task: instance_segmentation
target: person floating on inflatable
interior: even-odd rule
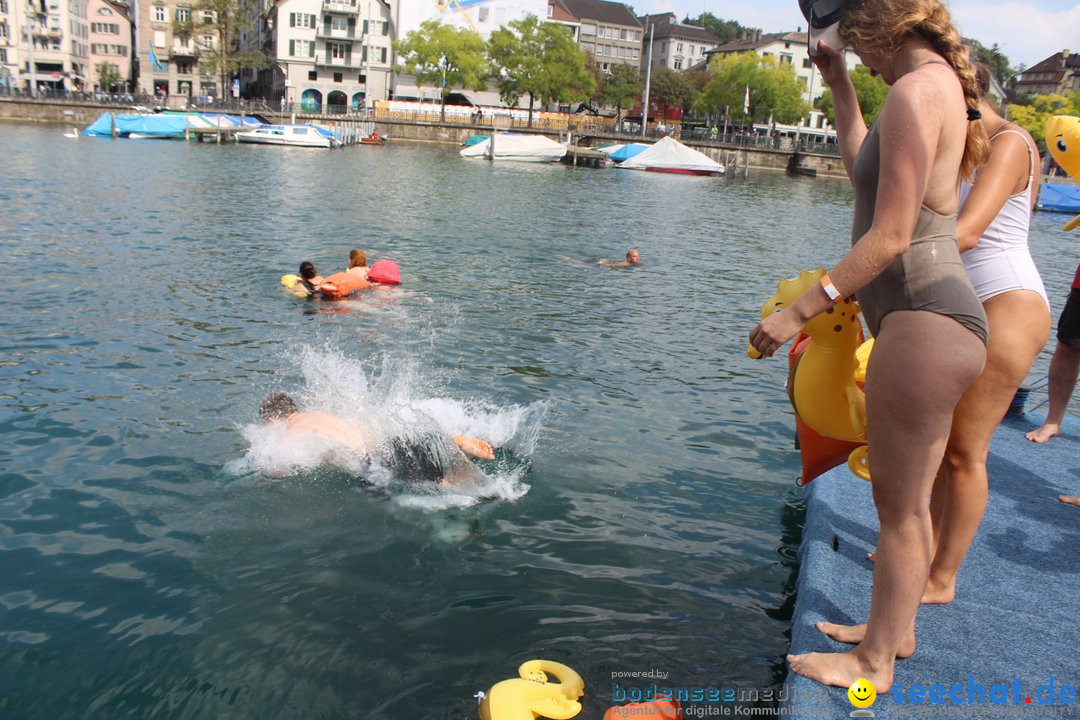
[[[334,300],[345,298],[358,291],[368,289],[376,285],[393,285],[400,284],[400,271],[396,263],[390,260],[380,260],[372,265],[365,273],[355,272],[354,268],[324,277],[320,276],[311,262],[302,263],[299,270],[299,275],[283,275],[280,284],[293,291],[295,295],[302,298],[318,296],[323,299]]]

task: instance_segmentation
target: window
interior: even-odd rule
[[[549,18],[553,16],[553,6],[549,2],[547,10],[547,15]]]
[[[681,70],[682,68],[682,59],[676,59],[674,62],[674,69],[677,70]]]
[[[809,58],[804,58],[802,61],[802,66],[804,69],[808,69],[812,67],[813,63],[812,62]]]
[[[119,24],[104,23],[92,23],[91,27],[92,33],[120,35]]]
[[[110,16],[114,14],[110,8],[106,7],[102,7],[96,12],[100,15]]]
[[[165,31],[159,30],[154,30],[154,46],[160,48],[164,48],[166,45],[166,35]]]
[[[188,62],[177,62],[176,65],[177,73],[181,75],[188,75],[192,74],[192,64]]]
[[[331,57],[336,60],[347,60],[350,54],[351,46],[347,44],[335,43],[328,43],[328,47]]]
[[[625,40],[629,39],[628,38],[628,31],[625,29],[621,29],[620,32],[620,39]]]
[[[166,11],[165,7],[161,6],[154,6],[154,13],[153,18],[155,22],[166,22]]]
[[[8,12],[8,7],[7,0],[0,0],[0,12],[7,14]]]
[[[310,81],[314,81],[318,79],[317,73],[318,72],[313,70],[308,72],[308,80]]]
[[[297,27],[316,28],[316,17],[314,14],[298,13],[290,13],[290,27]]]
[[[379,54],[380,58],[379,62],[385,64],[387,61],[387,48],[383,47],[379,49]]]
[[[214,17],[213,12],[209,11],[203,11],[202,16],[202,24],[210,24],[214,22]]]
[[[357,82],[362,84],[367,82],[366,81],[366,75],[364,74],[360,74],[359,73]]]
[[[633,32],[633,40],[636,42],[640,42],[642,38],[642,31],[638,30],[637,30]]]
[[[191,17],[191,12],[190,8],[186,8],[178,7],[175,13],[177,21],[184,22],[190,21]]]
[[[596,25],[589,23],[583,23],[580,28],[581,35],[596,35]]]
[[[0,38],[8,38],[8,29],[6,23],[0,23]]]
[[[7,52],[7,48],[0,48],[0,62],[4,63],[8,62]]]
[[[677,43],[676,48],[676,52],[681,54],[682,52],[683,54],[683,43]]]
[[[489,8],[481,7],[478,13],[478,21],[481,23],[487,23],[489,20]]]
[[[338,72],[334,72],[336,73],[333,73],[333,80],[335,83],[339,83],[343,82],[343,73]]]
[[[789,53],[780,53],[780,64],[792,64],[792,55]]]
[[[590,42],[581,42],[581,46],[583,50],[589,53],[595,53],[595,47],[594,43]]]
[[[102,55],[107,54],[107,50],[108,46],[103,44],[91,44],[91,53],[97,55]]]
[[[331,28],[335,30],[347,30],[348,26],[348,18],[340,16],[334,16],[331,20]]]
[[[637,60],[639,59],[639,51],[637,48],[633,48],[635,49],[632,49],[632,59]]]

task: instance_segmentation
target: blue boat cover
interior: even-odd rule
[[[637,155],[652,146],[651,145],[638,143],[626,144],[623,148],[610,155],[613,162],[620,163]]]
[[[1043,210],[1066,212],[1080,212],[1080,186],[1047,183],[1043,183],[1040,191],[1038,207]]]
[[[174,116],[170,115],[135,115],[117,114],[115,118],[116,128],[119,136],[127,136],[133,132],[147,135],[168,136],[176,136],[183,135],[185,128],[185,119],[183,115]],[[83,136],[103,136],[108,137],[112,135],[112,113],[105,113],[83,131]]]

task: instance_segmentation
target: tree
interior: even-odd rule
[[[1012,68],[1008,59],[996,43],[990,49],[976,40],[972,39],[967,41],[974,58],[987,66],[992,76],[1004,87],[1018,71]]]
[[[662,112],[668,108],[674,108],[687,109],[692,103],[695,96],[695,88],[686,74],[665,67],[661,67],[653,72],[650,79],[650,104],[655,103],[661,110],[661,117],[666,113]]]
[[[102,92],[112,92],[116,90],[116,86],[120,84],[123,80],[116,65],[106,62],[101,62],[95,68],[98,75],[98,86]]]
[[[419,29],[409,32],[406,37],[394,44],[395,51],[404,59],[404,64],[395,67],[396,72],[404,72],[415,76],[418,84],[440,88],[443,101],[441,117],[445,121],[445,98],[452,88],[459,87],[481,91],[487,89],[487,72],[488,68],[483,39],[476,33],[466,29],[459,29],[435,20],[427,20],[420,25]]]
[[[704,12],[696,18],[686,17],[685,24],[693,25],[704,29],[718,38],[721,44],[734,40],[741,34],[746,34],[753,31],[753,28],[746,27],[733,20],[726,20],[719,18],[708,12]]]
[[[587,66],[587,55],[574,40],[569,30],[563,26],[552,23],[542,23],[533,15],[523,19],[512,21],[507,26],[493,31],[488,42],[488,53],[491,63],[491,72],[499,89],[501,99],[509,105],[514,105],[523,96],[529,96],[529,124],[531,127],[534,104],[538,99],[543,104],[554,102],[565,103],[589,98],[595,91],[596,79]]]
[[[803,99],[804,88],[797,78],[791,63],[780,63],[775,56],[761,56],[751,52],[715,56],[709,67],[711,78],[694,102],[694,107],[699,113],[706,114],[727,108],[731,116],[747,120],[771,116],[777,121],[784,123],[795,123],[811,109]],[[747,92],[749,92],[749,112],[743,110]]]
[[[603,82],[601,90],[601,100],[606,105],[615,106],[616,110],[615,122],[617,126],[621,119],[622,109],[631,106],[641,98],[643,84],[638,70],[635,66],[620,64],[616,64],[611,67],[610,73],[603,74]]]
[[[177,18],[173,23],[174,35],[192,39],[198,54],[202,70],[210,75],[217,74],[220,80],[219,93],[220,97],[227,97],[231,77],[242,70],[265,68],[269,61],[263,50],[239,48],[240,31],[250,25],[252,18],[259,17],[259,0],[196,0],[185,19]]]
[[[864,120],[868,126],[873,123],[884,104],[888,91],[888,87],[880,77],[871,74],[868,67],[860,65],[849,72],[863,116]],[[819,102],[818,109],[824,113],[829,123],[835,125],[835,115],[831,90],[826,89]]]
[[[1027,130],[1037,142],[1045,149],[1045,125],[1048,118],[1053,115],[1080,115],[1080,92],[1075,92],[1069,97],[1059,94],[1038,95],[1034,97],[1029,105],[1009,104],[1008,113],[1011,120]]]

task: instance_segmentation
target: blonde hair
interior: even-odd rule
[[[906,39],[912,36],[922,38],[951,65],[959,79],[969,111],[977,111],[981,95],[968,49],[964,45],[960,35],[952,24],[949,12],[939,0],[853,0],[844,11],[839,22],[839,34],[843,40],[857,50],[887,55],[896,52]],[[959,171],[963,178],[970,180],[974,170],[984,163],[989,156],[990,145],[982,123],[969,120],[964,152]]]

